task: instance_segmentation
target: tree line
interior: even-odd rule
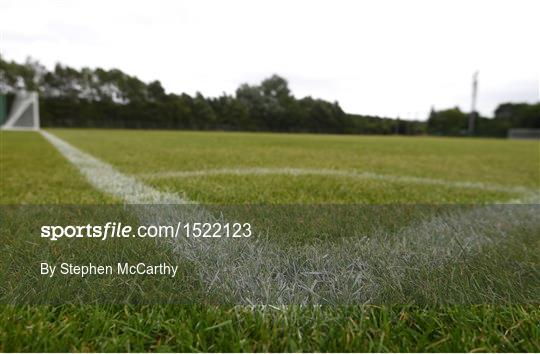
[[[166,93],[159,80],[146,83],[117,69],[110,70],[85,68],[79,70],[57,63],[52,72],[37,61],[30,59],[21,64],[0,58],[0,93],[8,94],[8,102],[17,90],[23,89],[38,91],[40,95],[41,124],[45,127],[83,127],[169,129],[259,131],[353,134],[393,134],[416,135],[420,134],[461,135],[466,131],[468,115],[458,109],[432,111],[427,122],[404,120],[345,113],[338,103],[310,97],[296,98],[290,90],[287,81],[278,75],[271,76],[257,85],[241,84],[233,95],[224,94],[218,97],[205,97],[200,92],[194,95]],[[540,105],[514,104],[502,104],[497,110],[494,119],[478,117],[477,135],[490,136],[504,136],[509,127],[539,127],[540,117]]]
[[[474,135],[488,137],[502,137],[506,136],[509,129],[514,128],[519,128],[540,129],[540,103],[533,104],[521,103],[505,103],[499,105],[496,110],[493,118],[488,118],[475,114],[475,128]],[[431,135],[446,135],[455,136],[466,135],[468,132],[468,125],[470,113],[466,113],[457,108],[438,111],[432,110],[427,121],[427,128],[426,132]]]

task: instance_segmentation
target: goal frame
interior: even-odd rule
[[[21,91],[16,93],[15,99],[11,107],[5,122],[0,129],[7,130],[40,130],[39,102],[38,93],[34,91]],[[25,118],[23,114],[29,112],[32,123],[31,125],[20,125],[22,119]]]

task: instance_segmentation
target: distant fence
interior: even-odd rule
[[[540,139],[540,129],[532,129],[517,128],[513,129],[509,129],[508,132],[508,138],[511,139]]]

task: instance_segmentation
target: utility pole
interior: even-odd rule
[[[478,86],[478,76],[479,72],[477,71],[473,73],[472,93],[471,106],[471,110],[469,118],[468,131],[471,136],[474,134],[475,127],[476,109],[477,90]]]

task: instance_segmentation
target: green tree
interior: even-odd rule
[[[468,116],[457,107],[456,108],[439,111],[432,110],[427,122],[427,129],[428,133],[438,135],[465,135],[468,125]]]

